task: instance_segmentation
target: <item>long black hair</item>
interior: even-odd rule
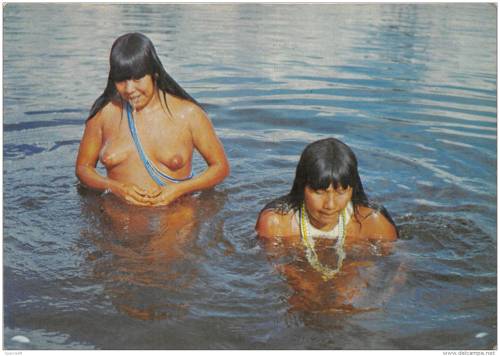
[[[263,210],[272,209],[285,214],[291,210],[295,211],[299,210],[304,200],[304,189],[307,186],[315,190],[327,189],[331,184],[335,190],[340,187],[344,189],[348,187],[352,187],[352,197],[351,199],[355,213],[359,216],[359,206],[365,206],[371,208],[378,212],[382,213],[394,227],[396,227],[389,213],[383,206],[379,206],[370,202],[364,190],[358,171],[358,163],[354,152],[344,143],[334,138],[326,138],[312,143],[307,146],[302,153],[298,164],[296,170],[295,178],[290,192],[286,195],[274,200],[266,205]]]
[[[95,101],[91,109],[87,120],[93,117],[104,107],[111,101],[118,101],[122,100],[115,86],[116,82],[132,79],[139,79],[146,75],[151,75],[156,84],[157,88],[163,91],[165,104],[166,102],[166,93],[188,100],[201,107],[194,98],[193,98],[167,73],[162,64],[150,39],[141,33],[128,33],[117,38],[112,46],[109,59],[110,67],[107,84],[105,90]]]

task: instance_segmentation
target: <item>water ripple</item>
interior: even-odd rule
[[[16,348],[12,336],[25,335],[33,348],[164,349],[206,348],[255,349],[325,348],[330,349],[438,348],[491,349],[496,345],[497,129],[497,103],[496,13],[492,4],[119,4],[18,4],[4,7],[4,224],[5,338],[7,348]],[[193,221],[174,228],[180,217],[165,221],[172,211],[135,208],[78,187],[73,166],[88,109],[106,85],[110,47],[117,34],[133,31],[144,31],[152,39],[167,70],[207,111],[231,161],[231,176],[214,190],[193,196]],[[379,260],[381,274],[397,260],[405,272],[405,283],[395,288],[389,303],[370,313],[326,313],[292,308],[291,299],[303,296],[278,269],[281,263],[303,263],[299,252],[274,261],[255,237],[254,223],[264,204],[290,190],[300,153],[309,142],[332,136],[349,143],[358,157],[361,179],[371,199],[388,207],[402,234],[390,257]],[[370,278],[365,305],[377,300],[384,283]],[[202,172],[206,166],[202,157],[195,155],[195,171]]]

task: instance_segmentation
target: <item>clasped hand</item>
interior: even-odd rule
[[[149,190],[143,189],[133,184],[124,183],[116,194],[116,195],[127,202],[132,204],[146,206],[157,206],[168,205],[180,196],[177,190],[174,186],[167,186],[155,188]]]

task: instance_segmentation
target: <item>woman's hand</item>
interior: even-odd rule
[[[179,188],[179,184],[170,185],[164,186],[159,189],[159,193],[155,196],[149,196],[149,201],[151,205],[158,206],[163,206],[168,205],[178,198],[182,195],[181,191]]]
[[[111,192],[119,198],[129,203],[137,205],[148,206],[153,205],[152,202],[159,197],[160,193],[163,192],[159,189],[154,189],[149,191],[139,187],[134,184],[128,183],[117,183],[115,187],[111,188]]]

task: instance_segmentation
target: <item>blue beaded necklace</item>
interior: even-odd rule
[[[164,173],[158,169],[148,157],[145,153],[140,141],[135,125],[131,110],[131,107],[129,103],[126,103],[126,107],[129,129],[134,142],[140,157],[143,162],[146,169],[153,180],[160,186],[165,186],[166,182],[164,180],[174,183],[179,183],[191,179],[193,176],[193,170],[188,177],[180,179],[174,178]]]

